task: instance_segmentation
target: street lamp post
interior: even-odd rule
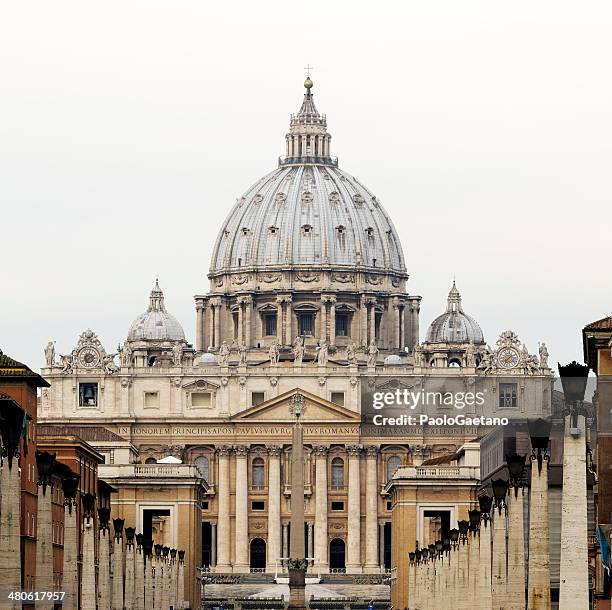
[[[509,473],[509,485],[512,489],[508,496],[508,556],[507,579],[507,610],[524,610],[525,606],[525,553],[524,530],[524,507],[523,498],[525,483],[525,465],[526,455],[519,455],[515,453],[506,457],[506,461]]]
[[[565,404],[562,509],[560,575],[559,610],[577,610],[588,608],[589,600],[587,507],[587,488],[586,413],[584,401],[589,368],[574,361],[566,366],[558,366],[564,393]]]
[[[528,426],[532,449],[530,458],[531,464],[531,478],[529,508],[529,538],[528,587],[528,610],[550,610],[551,606],[550,585],[549,517],[548,510],[549,503],[548,490],[548,473],[549,455],[548,450],[551,422],[543,419],[528,421]]]
[[[507,589],[506,556],[506,513],[507,509],[506,498],[508,483],[505,479],[497,479],[492,481],[495,506],[498,512],[493,514],[493,549],[492,572],[492,606],[493,610],[505,610],[506,604]]]

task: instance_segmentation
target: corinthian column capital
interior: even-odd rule
[[[249,446],[239,445],[238,445],[234,447],[234,448],[237,458],[246,458],[248,454],[249,450]]]
[[[346,448],[347,453],[349,457],[350,458],[355,457],[359,457],[360,453],[362,452],[362,448],[358,445],[347,445]]]

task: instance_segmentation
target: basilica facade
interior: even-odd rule
[[[212,255],[208,290],[195,295],[195,336],[192,344],[178,321],[169,313],[161,287],[156,280],[144,312],[135,319],[118,354],[108,353],[93,330],[84,330],[74,346],[62,340],[62,356],[49,344],[42,373],[51,385],[42,392],[38,420],[50,428],[72,429],[106,458],[99,475],[116,489],[112,510],[153,538],[186,550],[186,594],[194,607],[198,597],[197,567],[223,576],[261,572],[271,580],[284,571],[284,559],[289,557],[290,524],[292,399],[297,393],[304,398],[305,471],[305,538],[311,573],[321,576],[332,573],[379,575],[394,568],[393,505],[386,486],[399,465],[420,466],[443,455],[450,455],[487,431],[482,426],[376,425],[368,415],[372,393],[398,389],[481,392],[482,402],[459,407],[464,414],[512,419],[550,415],[553,379],[544,343],[534,356],[513,331],[504,330],[491,348],[477,322],[464,311],[462,298],[454,282],[440,314],[428,327],[421,343],[419,328],[420,297],[408,290],[408,273],[398,233],[378,198],[331,156],[326,117],[315,108],[311,79],[306,80],[302,107],[291,117],[285,152],[276,169],[259,180],[238,199],[219,232]],[[452,509],[457,516],[476,498],[448,496],[442,490],[420,511]],[[420,410],[434,417],[458,413],[454,405],[426,404]]]

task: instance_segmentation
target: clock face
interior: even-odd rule
[[[503,347],[498,353],[497,359],[500,367],[507,369],[514,368],[518,366],[520,359],[520,355],[518,351],[514,348],[510,347]]]
[[[80,365],[84,367],[91,368],[97,366],[99,362],[100,358],[98,353],[95,349],[91,348],[84,348],[80,353],[78,358]]]

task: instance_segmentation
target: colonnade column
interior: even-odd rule
[[[0,502],[0,581],[7,591],[12,590],[16,591],[21,590],[21,536],[20,532],[21,498],[21,482],[18,451],[19,445],[17,440],[16,447],[4,448],[0,478],[1,493]],[[22,606],[21,602],[15,601],[11,604],[7,604],[7,608],[16,609]],[[16,450],[16,455],[13,455],[13,450]]]
[[[314,537],[314,554],[319,562],[319,567],[322,572],[328,572],[329,568],[328,553],[328,498],[327,494],[328,490],[327,479],[327,460],[328,448],[324,446],[317,446],[314,448],[315,458],[315,514]]]
[[[286,560],[289,556],[289,548],[288,539],[289,541],[288,524],[283,522],[282,526],[282,557]],[[286,561],[282,562],[286,564]]]
[[[380,523],[378,527],[379,527],[379,564],[382,570],[385,566],[384,550],[385,544],[385,523]]]
[[[378,494],[377,471],[377,464],[378,448],[375,446],[368,446],[366,452],[366,526],[365,535],[366,547],[365,566],[367,570],[375,570],[380,566],[377,560],[378,546]]]
[[[66,594],[62,604],[62,610],[77,610],[78,606],[78,557],[79,553],[77,513],[75,499],[79,479],[71,475],[61,480],[64,493],[64,529],[63,552],[63,566],[62,589]]]
[[[218,525],[223,535],[218,537],[217,554],[217,572],[231,572],[230,557],[230,490],[229,486],[230,482],[230,473],[229,462],[231,450],[229,446],[220,446],[218,452]]]
[[[81,600],[81,610],[96,610],[97,595],[96,580],[95,557],[95,543],[92,511],[95,503],[95,499],[92,494],[86,494],[83,497],[84,511],[84,517],[82,541],[82,557],[81,590],[80,594]],[[122,583],[122,573],[119,578]]]
[[[111,536],[110,532],[109,523],[110,509],[101,507],[98,511],[99,531],[99,558],[98,581],[99,586],[98,595],[98,610],[110,610],[111,606],[110,561],[110,540]]]
[[[111,606],[112,610],[123,610],[124,604],[123,573],[123,546],[122,534],[124,523],[124,519],[117,518],[113,520],[114,535],[115,534],[113,549],[113,566],[112,589]]]
[[[336,304],[337,300],[336,297],[330,297],[330,307],[329,330],[329,341],[331,345],[335,345],[336,337]]]
[[[548,456],[541,453],[537,456],[533,455],[531,465],[531,479],[529,509],[529,551],[528,574],[528,610],[551,610],[550,591],[549,527],[548,506]]]
[[[235,557],[234,572],[249,572],[248,536],[248,458],[248,447],[244,446],[238,446],[235,448],[236,460],[235,527]]]
[[[37,482],[38,490],[36,543],[36,577],[35,582],[37,591],[51,591],[55,589],[53,579],[53,551],[52,528],[52,492],[53,488],[52,473],[55,462],[55,454],[37,451],[36,456],[37,468],[39,477]],[[43,610],[52,610],[54,605],[52,601],[44,601],[37,604]]]
[[[211,522],[211,550],[210,567],[212,568],[216,567],[217,563],[217,522]]]
[[[314,526],[312,522],[307,522],[307,540],[308,542],[306,556],[309,558],[313,559],[314,557],[313,532]]]
[[[280,466],[281,448],[278,446],[272,446],[268,448],[269,455],[268,476],[268,540],[266,557],[267,561],[267,572],[273,572],[277,562],[281,556],[281,531],[280,514],[281,504],[280,481]]]
[[[347,560],[346,565],[347,573],[357,573],[361,572],[360,551],[360,516],[361,512],[360,501],[360,448],[357,446],[347,446],[348,460],[348,524],[347,547]]]
[[[525,563],[523,490],[519,489],[510,489],[508,493],[508,540],[507,593],[507,610],[523,610],[525,606]]]

